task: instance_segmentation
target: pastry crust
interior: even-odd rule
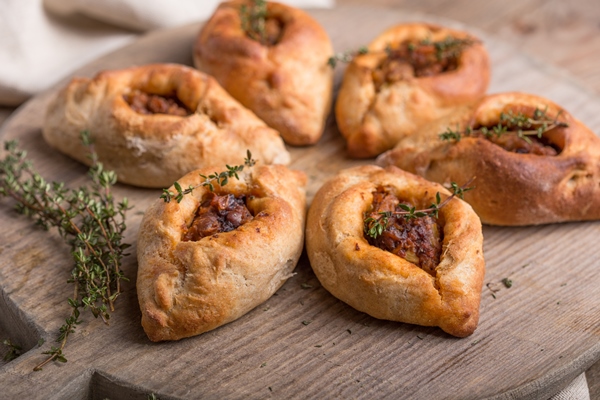
[[[238,103],[212,78],[192,68],[174,64],[154,64],[144,66],[101,72],[92,79],[75,78],[53,99],[48,108],[44,124],[43,137],[51,146],[85,164],[90,165],[89,150],[81,143],[80,132],[88,129],[99,159],[106,168],[116,172],[120,182],[143,187],[168,187],[177,179],[189,171],[211,165],[242,164],[247,150],[251,151],[255,159],[264,164],[289,164],[290,157],[279,134]],[[174,96],[192,113],[187,116],[160,114],[147,115],[136,112],[124,98],[136,90],[164,96]]]
[[[485,95],[490,77],[489,57],[482,43],[476,38],[465,32],[425,23],[411,23],[396,26],[384,32],[369,45],[367,54],[356,56],[346,69],[336,102],[335,109],[336,120],[340,131],[347,141],[348,154],[355,158],[367,158],[376,156],[383,152],[392,148],[400,139],[417,133],[423,125],[435,120],[453,111],[456,107],[475,102]],[[429,76],[407,77],[376,89],[373,74],[376,69],[388,58],[386,48],[398,46],[408,41],[417,43],[424,40],[436,42],[445,40],[449,37],[462,40],[473,40],[472,44],[463,49],[457,61],[456,69]]]
[[[378,160],[379,165],[393,165],[422,176],[429,180],[445,184],[453,181],[461,184],[476,176],[475,184],[476,189],[465,194],[465,200],[470,203],[485,224],[512,226],[531,225],[571,221],[595,220],[600,219],[600,139],[583,124],[558,105],[545,98],[524,93],[511,92],[487,96],[474,110],[465,109],[449,119],[442,120],[422,130],[419,136],[401,141],[394,150],[384,153]],[[547,115],[567,123],[569,127],[555,128],[543,136],[561,151],[555,156],[516,153],[508,151],[487,139],[480,137],[463,137],[458,142],[440,140],[439,135],[449,127],[455,129],[497,123],[500,113],[514,110],[535,108],[545,111]]]
[[[333,52],[330,40],[325,30],[310,16],[301,10],[274,2],[267,2],[267,15],[282,23],[282,35],[274,45],[265,45],[248,37],[242,28],[239,9],[243,6],[249,7],[250,1],[232,1],[222,3],[201,30],[194,45],[193,58],[195,67],[215,77],[232,96],[254,112],[270,126],[279,131],[286,143],[293,145],[310,145],[316,143],[323,134],[326,119],[330,111],[333,85],[333,71],[326,63]]]
[[[230,179],[226,186],[215,185],[215,192],[221,194],[248,195],[247,205],[255,218],[234,230],[205,237],[197,241],[182,241],[185,227],[189,226],[199,205],[208,189],[201,186],[179,203],[173,200],[169,204],[158,198],[147,210],[140,227],[137,249],[138,263],[137,291],[142,315],[142,326],[151,341],[175,340],[200,334],[237,319],[272,296],[292,274],[303,248],[303,234],[305,218],[305,174],[279,165],[254,167],[250,172],[246,170],[239,174],[240,180]],[[212,169],[193,171],[177,181],[185,188],[202,183],[201,174],[210,174]]]
[[[312,268],[323,286],[336,297],[357,309],[378,318],[427,326],[438,326],[451,335],[462,337],[472,334],[478,324],[480,299],[485,267],[482,246],[483,240],[480,221],[468,204],[455,197],[439,210],[439,219],[443,228],[443,249],[441,258],[434,277],[422,269],[400,257],[369,244],[363,233],[364,214],[371,206],[374,192],[379,185],[387,187],[401,195],[422,202],[427,206],[433,202],[438,191],[443,198],[449,195],[448,191],[439,185],[392,167],[361,166],[344,170],[325,184],[317,193],[308,213],[306,235],[306,247]]]

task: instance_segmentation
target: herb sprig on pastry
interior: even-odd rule
[[[477,190],[465,195],[465,200],[471,204],[484,224],[514,226],[600,219],[600,138],[563,108],[546,98],[524,93],[510,92],[486,96],[477,106],[464,108],[452,116],[433,123],[422,130],[419,135],[400,141],[394,149],[380,156],[377,162],[381,165],[393,165],[443,184],[453,181],[458,181],[477,175]]]
[[[480,40],[465,32],[425,23],[409,23],[395,26],[382,33],[364,49],[354,55],[344,74],[335,107],[335,113],[338,126],[347,143],[348,154],[355,158],[370,158],[392,148],[402,138],[416,134],[422,126],[452,112],[455,108],[477,101],[484,95],[489,83],[489,56]]]

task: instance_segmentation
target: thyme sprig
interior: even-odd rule
[[[267,14],[267,2],[264,0],[251,0],[249,5],[244,4],[240,8],[240,16],[242,29],[250,38],[259,42],[264,45],[267,44],[266,22]]]
[[[1,343],[5,346],[9,348],[3,357],[3,361],[9,362],[15,359],[21,355],[22,353],[22,347],[13,343],[10,339],[4,339]]]
[[[174,199],[179,203],[183,200],[184,196],[191,193],[196,189],[202,186],[207,187],[212,193],[214,190],[214,181],[220,186],[225,186],[229,181],[229,179],[234,177],[239,180],[238,173],[244,170],[245,167],[253,167],[257,161],[252,158],[251,152],[247,149],[246,157],[243,165],[232,166],[226,165],[226,171],[216,172],[207,176],[207,175],[199,174],[205,180],[197,185],[191,185],[187,188],[183,189],[180,183],[176,181],[173,185],[176,191],[176,194],[168,189],[163,189],[163,194],[159,197],[167,203]]]
[[[568,127],[568,123],[557,120],[563,111],[561,109],[554,118],[548,116],[547,109],[536,108],[531,117],[521,112],[515,113],[511,110],[501,113],[497,124],[491,127],[487,127],[483,126],[477,129],[469,127],[462,131],[460,129],[452,130],[449,126],[444,133],[439,134],[440,139],[446,141],[460,141],[462,137],[471,137],[482,136],[489,139],[506,135],[515,135],[530,144],[532,143],[530,137],[542,138],[544,133],[558,127]]]
[[[59,234],[70,247],[74,264],[68,281],[74,285],[73,297],[67,299],[72,311],[60,329],[57,341],[61,345],[43,353],[48,355],[47,359],[33,369],[38,370],[53,360],[65,362],[66,358],[63,353],[69,335],[75,332],[76,325],[81,324],[80,315],[82,310],[89,309],[94,317],[100,317],[107,325],[114,308],[114,303],[121,292],[121,280],[127,280],[120,268],[122,258],[130,245],[123,242],[126,211],[130,209],[127,199],[117,202],[110,190],[116,182],[117,178],[114,172],[105,170],[97,158],[87,132],[82,132],[83,143],[90,147],[92,162],[89,172],[91,185],[69,190],[62,182],[48,182],[34,170],[31,163],[26,159],[27,153],[19,149],[16,141],[5,142],[5,149],[8,153],[0,163],[0,197],[10,197],[16,201],[16,210],[34,220],[36,224],[45,229],[56,228]]]
[[[366,217],[364,220],[365,234],[374,239],[383,234],[389,223],[389,219],[394,216],[401,216],[407,220],[429,216],[437,218],[440,210],[455,197],[463,198],[464,193],[475,188],[469,186],[475,178],[473,177],[468,182],[461,186],[452,181],[449,189],[454,192],[442,201],[439,191],[436,194],[435,201],[429,207],[422,209],[418,209],[402,203],[397,206],[402,210],[379,212],[377,217]]]
[[[333,56],[329,57],[327,64],[332,68],[336,67],[338,62],[347,63],[351,62],[357,55],[362,55],[368,53],[368,48],[365,46],[361,46],[358,50],[352,51],[339,52],[334,54]]]
[[[408,43],[408,50],[412,53],[416,52],[421,48],[432,46],[435,52],[436,59],[440,61],[451,58],[458,58],[464,49],[480,42],[470,37],[463,38],[459,38],[448,36],[445,39],[437,41],[433,41],[429,38],[423,39],[416,45],[412,43]],[[392,52],[391,48],[389,51]]]
[[[347,63],[351,62],[356,56],[369,53],[374,54],[378,54],[385,53],[388,58],[399,58],[410,57],[429,47],[433,47],[435,53],[435,57],[438,62],[451,58],[458,58],[464,49],[479,42],[471,38],[457,38],[449,36],[444,39],[439,41],[433,41],[429,38],[416,42],[411,42],[403,43],[406,47],[393,48],[389,43],[383,51],[369,51],[366,46],[362,46],[357,50],[351,50],[336,53],[328,59],[328,65],[335,69],[338,62]],[[405,53],[408,49],[408,54]]]

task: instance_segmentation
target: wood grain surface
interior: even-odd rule
[[[67,249],[56,236],[34,229],[29,221],[9,211],[9,205],[2,202],[0,238],[0,330],[30,351],[1,368],[0,383],[10,398],[145,398],[150,391],[162,398],[436,398],[548,398],[600,358],[600,299],[594,294],[600,283],[594,239],[600,232],[600,223],[576,223],[524,228],[484,228],[487,282],[497,293],[484,286],[480,326],[472,337],[457,340],[435,329],[375,320],[341,303],[320,287],[304,256],[295,274],[273,298],[237,321],[203,335],[174,343],[149,343],[141,328],[134,281],[127,284],[110,327],[87,319],[66,349],[70,362],[32,374],[31,369],[39,360],[38,337],[51,341],[69,308],[64,300],[71,290],[65,279],[70,267]],[[584,89],[562,71],[528,57],[497,37],[475,30],[487,45],[493,59],[492,91],[522,90],[545,96],[569,109],[595,131],[600,131],[599,98],[594,92]],[[52,90],[25,104],[1,129],[1,140],[18,138],[47,177],[78,185],[85,182],[85,168],[46,147],[41,137],[42,112]],[[386,27],[402,21],[433,19],[422,14],[372,8],[340,7],[334,11],[313,11],[329,32],[339,52],[366,43]],[[149,34],[130,46],[83,68],[77,75],[91,75],[99,70],[160,61],[191,63],[191,44],[198,25]],[[331,119],[325,137],[315,148],[291,149],[295,167],[308,172],[310,198],[324,180],[340,168],[360,163],[345,158],[343,141]],[[160,193],[119,186],[116,193],[128,196],[136,207],[130,214],[128,239],[133,243],[144,208]],[[130,256],[123,265],[127,275],[135,278],[136,260]],[[516,284],[508,290],[499,283],[508,276]],[[336,78],[338,84],[344,67],[338,67]]]

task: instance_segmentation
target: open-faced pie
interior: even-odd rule
[[[482,43],[475,37],[465,32],[425,23],[411,23],[396,26],[384,32],[369,45],[366,54],[358,54],[347,67],[335,106],[335,113],[339,130],[346,139],[348,153],[351,157],[360,158],[374,157],[391,148],[402,138],[418,133],[420,127],[449,113],[457,107],[479,100],[485,94],[489,81],[490,70],[488,55]]]
[[[327,62],[333,51],[328,35],[316,21],[302,10],[274,2],[266,2],[264,10],[252,0],[223,2],[201,30],[195,43],[193,56],[195,67],[214,76],[231,95],[254,112],[270,126],[279,131],[286,143],[294,145],[308,145],[316,143],[323,133],[325,121],[330,111],[333,85],[333,73]]]
[[[377,161],[382,165],[394,165],[439,183],[446,184],[452,181],[462,183],[476,175],[476,189],[464,195],[485,224],[513,226],[600,219],[600,138],[568,112],[548,99],[524,93],[511,92],[487,96],[474,110],[466,109],[449,119],[442,120],[422,130],[419,135],[399,142],[395,149],[383,154]]]
[[[427,326],[438,326],[451,335],[462,337],[472,334],[478,325],[480,299],[485,267],[482,246],[483,239],[480,220],[467,203],[455,197],[439,208],[437,215],[416,216],[419,210],[428,208],[439,200],[443,203],[451,194],[440,185],[393,167],[362,166],[344,170],[323,185],[314,198],[307,217],[306,246],[311,265],[321,284],[336,297],[357,309],[378,318]],[[414,219],[406,217],[405,208],[416,208]],[[375,220],[381,225],[381,231],[376,230]]]
[[[90,164],[88,153],[80,138],[81,131],[88,130],[99,160],[106,168],[116,172],[120,182],[145,187],[168,187],[177,179],[189,171],[209,165],[240,164],[248,149],[261,164],[288,164],[290,157],[279,134],[236,101],[211,77],[192,68],[174,64],[153,64],[128,69],[103,71],[92,79],[75,78],[53,99],[48,108],[43,129],[43,137],[51,146],[85,164]]]
[[[303,248],[305,212],[305,174],[280,165],[262,166],[238,173],[240,180],[232,178],[223,186],[213,182],[214,191],[202,184],[213,169],[190,172],[178,181],[182,188],[198,187],[178,202],[173,199],[168,203],[158,198],[147,210],[141,223],[137,247],[138,263],[137,291],[142,315],[143,328],[151,341],[175,340],[200,334],[237,319],[272,296],[291,275]]]

